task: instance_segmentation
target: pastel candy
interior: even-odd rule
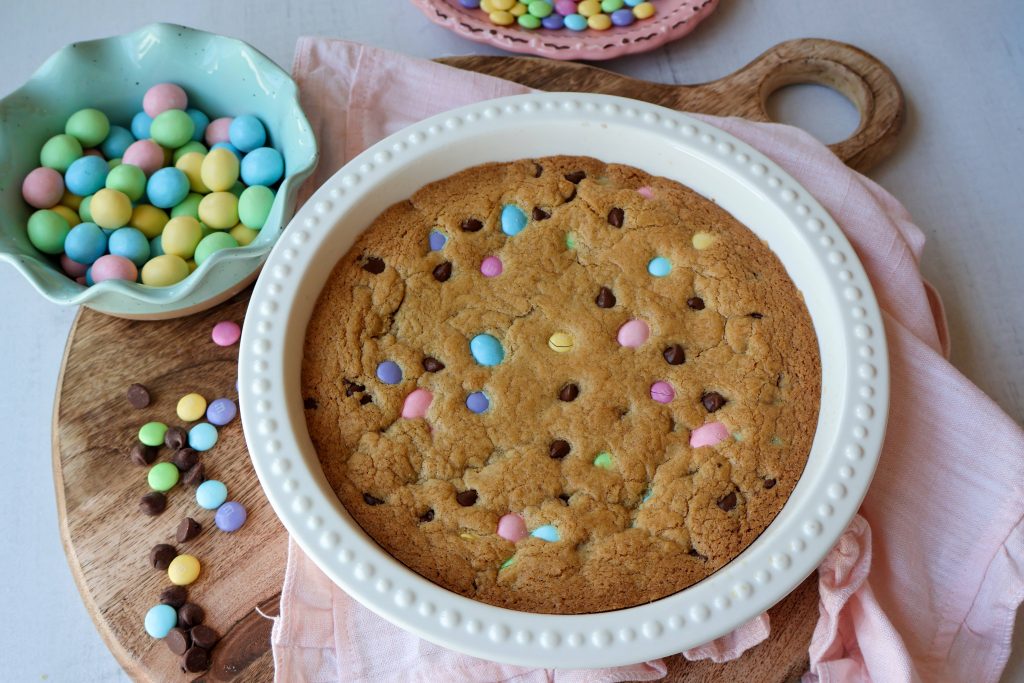
[[[164,157],[163,149],[156,143],[149,139],[143,139],[132,143],[125,151],[122,157],[122,163],[136,166],[143,170],[147,176],[163,167]]]
[[[494,336],[487,334],[478,334],[471,339],[470,344],[470,348],[471,354],[477,363],[484,366],[494,366],[500,364],[504,358],[504,351],[500,342]]]
[[[527,536],[527,531],[525,523],[521,515],[510,513],[501,517],[497,526],[497,534],[501,537],[509,541],[514,543]]]
[[[483,259],[480,266],[481,273],[486,277],[495,277],[499,275],[503,272],[503,265],[500,259],[494,256],[488,256]]]
[[[548,345],[551,350],[560,353],[565,353],[571,351],[574,346],[574,339],[569,333],[563,332],[554,332],[549,338]]]
[[[384,383],[391,385],[398,384],[402,379],[402,372],[400,367],[393,361],[388,360],[380,363],[377,368],[376,373],[379,380]]]
[[[701,426],[692,431],[690,437],[690,446],[694,448],[705,446],[713,446],[729,437],[729,433],[725,425],[719,422],[712,422]]]
[[[218,143],[225,143],[229,141],[229,132],[231,124],[233,120],[231,117],[221,117],[210,122],[205,130],[204,137],[207,145],[211,147]]]
[[[218,437],[218,433],[215,426],[205,422],[202,422],[190,428],[188,436],[189,446],[197,451],[206,451],[212,448],[217,443]]]
[[[218,426],[222,426],[231,422],[237,416],[237,406],[233,401],[227,398],[220,398],[211,402],[208,407],[206,413],[206,419],[211,423]]]
[[[445,245],[447,241],[447,237],[441,232],[437,230],[433,230],[429,233],[428,240],[430,250],[435,251],[441,250]]]
[[[472,413],[479,414],[485,412],[489,409],[489,400],[486,394],[480,391],[470,393],[467,397],[466,402],[467,407]]]
[[[107,159],[114,159],[121,158],[126,150],[136,139],[129,130],[119,126],[111,126],[107,137],[100,146],[100,150]]]
[[[143,96],[143,109],[149,117],[155,117],[167,110],[178,109],[183,110],[187,108],[188,100],[187,95],[181,87],[172,83],[160,83],[149,88]]]
[[[227,486],[218,480],[207,480],[198,486],[196,490],[196,500],[198,505],[203,508],[209,510],[214,510],[221,506],[226,501],[227,495]]]
[[[221,530],[227,532],[234,532],[241,528],[247,519],[247,511],[241,504],[235,501],[230,501],[221,505],[217,510],[215,514],[215,524]]]
[[[560,535],[556,527],[549,524],[539,527],[529,534],[532,536],[550,542],[556,542],[560,540]]]
[[[652,198],[654,194],[653,189],[647,186],[644,186],[637,189],[637,193],[643,197],[648,199]]]
[[[671,262],[665,257],[658,256],[650,260],[648,264],[648,270],[649,274],[655,277],[665,277],[671,272]]]
[[[22,195],[26,202],[34,208],[43,209],[48,209],[56,205],[60,202],[65,190],[63,178],[59,172],[51,168],[39,167],[30,172],[22,182]]]
[[[619,344],[624,347],[635,348],[640,346],[647,341],[650,335],[650,329],[648,325],[644,320],[634,319],[625,323],[620,327],[617,337]]]
[[[692,244],[695,249],[702,250],[711,246],[715,240],[715,236],[710,233],[704,232],[696,232],[692,238]]]
[[[652,399],[660,403],[670,403],[675,397],[675,392],[672,386],[668,383],[664,381],[656,381],[651,385],[650,392]]]
[[[144,627],[147,633],[153,638],[162,639],[177,625],[177,613],[174,607],[166,604],[160,604],[149,609],[146,614],[144,620]]]
[[[432,401],[433,397],[431,392],[422,388],[416,388],[404,399],[401,416],[408,419],[424,418]]]
[[[513,236],[519,233],[525,228],[528,221],[526,214],[516,205],[510,204],[504,206],[501,213],[501,227],[503,232],[509,236]]]
[[[610,452],[601,452],[594,458],[593,465],[599,468],[608,470],[613,469],[614,465]]]

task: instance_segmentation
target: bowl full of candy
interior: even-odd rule
[[[0,260],[13,264],[46,299],[65,305],[81,304],[118,317],[157,319],[181,316],[213,306],[251,283],[294,210],[298,188],[317,163],[316,141],[300,105],[296,85],[282,69],[245,42],[179,26],[157,23],[123,36],[72,44],[50,57],[26,84],[0,101]]]

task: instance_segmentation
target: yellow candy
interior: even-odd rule
[[[489,18],[492,23],[503,26],[510,25],[515,22],[515,18],[509,11],[494,11],[489,14]]]
[[[480,9],[485,12],[489,14],[497,9],[492,4],[491,0],[480,0]]]
[[[79,209],[83,198],[66,190],[65,191],[60,201],[60,204],[67,206],[77,212]]]
[[[196,421],[202,418],[205,414],[207,406],[207,402],[205,398],[197,393],[191,393],[184,396],[179,400],[176,410],[178,417],[183,420],[189,422]],[[182,265],[187,267],[182,259]]]
[[[175,164],[176,168],[184,173],[189,181],[191,191],[203,194],[210,192],[210,190],[202,180],[201,175],[201,168],[206,155],[199,152],[190,152],[181,156]]]
[[[574,340],[572,336],[565,332],[556,332],[549,337],[548,344],[549,348],[554,351],[560,353],[565,353],[571,351],[574,346]]]
[[[154,257],[145,263],[141,271],[141,279],[143,284],[158,287],[170,286],[184,280],[190,273],[187,264],[180,256],[165,254]]]
[[[497,10],[509,10],[513,7],[517,0],[491,0],[491,5]]]
[[[634,16],[639,19],[645,19],[655,15],[655,6],[650,2],[643,2],[633,7]]]
[[[602,31],[608,29],[613,25],[609,15],[601,13],[590,16],[587,21],[588,25],[591,29]]]
[[[51,208],[51,210],[67,220],[70,227],[73,227],[81,223],[81,219],[76,211],[66,206],[58,205]]]
[[[207,226],[214,229],[228,229],[234,227],[238,222],[238,198],[230,192],[218,191],[205,196],[200,202],[198,210],[200,220]],[[224,150],[231,154],[229,150]]]
[[[233,237],[234,237],[240,246],[245,246],[249,244],[259,235],[259,231],[250,228],[241,223],[239,223],[228,232]]]
[[[202,237],[202,227],[198,220],[190,216],[178,216],[169,220],[163,229],[161,237],[161,245],[165,254],[175,255],[183,259],[189,259],[194,255],[195,249]]]
[[[517,3],[509,11],[512,15],[518,17],[523,15],[527,13],[528,9],[527,5],[521,3]]]
[[[601,14],[601,8],[599,0],[584,0],[578,4],[576,12],[587,18]]]
[[[696,232],[692,238],[692,244],[695,249],[702,250],[710,247],[715,240],[715,236],[713,234],[705,232]]]
[[[151,239],[159,235],[168,221],[168,216],[166,212],[159,208],[148,204],[139,204],[133,210],[129,221],[129,225],[141,231],[147,238]]]
[[[233,152],[225,148],[219,148],[209,152],[202,161],[201,168],[201,180],[211,191],[218,192],[229,190],[239,178],[240,163],[238,159]]]
[[[199,562],[194,556],[183,554],[174,558],[168,567],[168,576],[172,584],[181,586],[188,585],[194,582],[199,576],[201,567]]]
[[[195,259],[187,259],[186,263],[189,269],[189,273],[191,273],[195,271],[198,266],[194,260]]]
[[[90,214],[94,222],[101,228],[114,229],[127,225],[132,216],[132,207],[130,199],[122,192],[115,190],[104,188],[94,194],[89,205]]]

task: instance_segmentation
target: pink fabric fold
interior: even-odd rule
[[[924,237],[904,208],[879,186],[843,165],[828,149],[798,129],[731,118],[701,117],[741,138],[775,160],[809,190],[837,220],[864,263],[883,309],[891,358],[892,404],[886,441],[876,477],[860,512],[819,569],[820,616],[809,648],[810,668],[804,681],[996,681],[1007,661],[1015,612],[1024,597],[1024,432],[948,362],[949,341],[940,299],[918,270]],[[292,542],[278,619],[272,637],[278,681],[429,681],[438,680],[534,682],[653,680],[665,676],[667,666],[660,660],[609,670],[542,670],[496,664],[452,652],[406,633],[358,604],[334,586]],[[321,146],[321,163],[305,190],[304,198],[359,151],[416,120],[468,103],[528,91],[516,84],[344,41],[301,39],[297,48],[294,71],[306,110]],[[765,614],[722,638],[684,653],[688,659],[731,660],[767,638],[770,627]]]

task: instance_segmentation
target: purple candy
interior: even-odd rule
[[[402,379],[402,372],[400,367],[394,362],[389,360],[381,362],[378,366],[376,373],[379,380],[384,383],[389,385],[398,384]]]
[[[459,0],[460,4],[465,8],[474,9],[479,8],[480,2],[479,0]]]
[[[236,531],[243,526],[247,518],[247,512],[243,506],[239,503],[234,501],[230,501],[222,504],[217,510],[215,514],[215,524],[221,530],[227,532],[232,532]]]
[[[489,407],[489,398],[482,392],[471,392],[466,399],[466,406],[471,412],[479,414],[485,412]]]
[[[566,16],[577,12],[577,8],[576,3],[571,0],[557,0],[554,5],[555,10],[559,15]]]
[[[611,20],[614,26],[629,26],[634,22],[635,17],[631,9],[622,8],[611,13]]]
[[[547,29],[555,30],[564,28],[564,18],[561,14],[553,13],[550,15],[542,19],[542,26]]]
[[[208,405],[206,416],[208,422],[218,426],[222,426],[231,422],[237,416],[237,407],[235,403],[229,399],[225,398],[221,398],[213,401]]]
[[[447,241],[447,238],[444,234],[437,230],[432,230],[429,235],[428,240],[430,249],[433,251],[441,250],[445,245]]]

